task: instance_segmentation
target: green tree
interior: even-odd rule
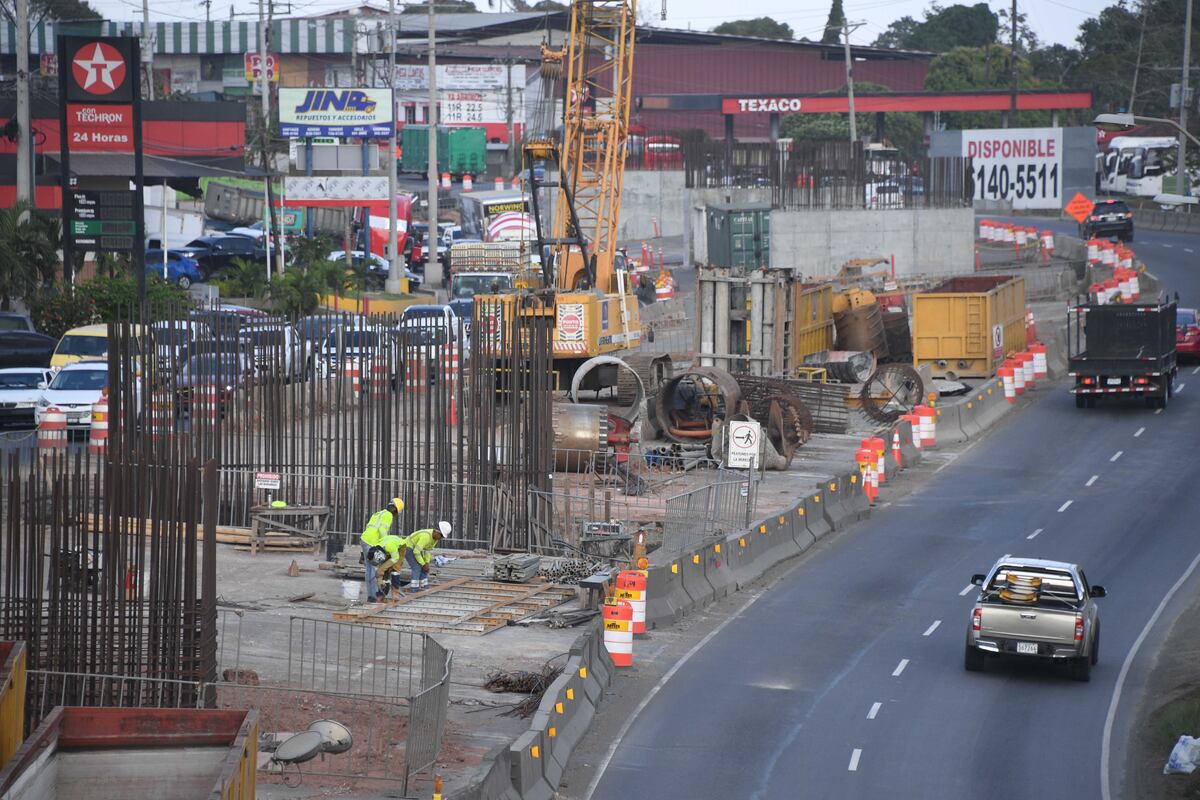
[[[29,19],[32,28],[45,20],[74,21],[91,21],[104,19],[102,15],[96,11],[84,0],[32,0],[29,5]],[[15,24],[15,0],[0,0],[0,16]],[[95,27],[79,30],[79,32],[95,32]]]
[[[781,121],[781,135],[801,141],[812,141],[834,139],[849,140],[849,114],[828,113],[823,114],[788,114]],[[923,121],[918,113],[887,113],[884,117],[885,137],[891,145],[897,148],[904,159],[910,160],[922,157],[925,153]],[[875,130],[875,113],[857,113],[856,118],[857,131],[862,135]],[[866,82],[855,82],[856,93],[886,92],[891,90],[887,86]],[[825,94],[845,94],[847,88],[843,86]]]
[[[837,44],[841,42],[842,36],[842,30],[846,23],[846,19],[843,4],[843,0],[833,0],[827,21],[824,33],[821,40],[822,44]]]
[[[1048,88],[1074,86],[1073,76],[1081,61],[1081,55],[1078,50],[1059,44],[1054,44],[1049,46],[1033,50],[1028,57],[1033,76],[1041,86]]]
[[[236,257],[231,260],[231,267],[222,283],[232,297],[256,297],[261,295],[266,288],[268,282],[265,266],[260,263],[246,260],[240,257]]]
[[[319,295],[323,288],[318,271],[295,268],[287,271],[283,274],[272,276],[268,290],[268,294],[276,311],[289,316],[300,316],[310,314],[315,311],[319,304]]]
[[[722,23],[713,28],[712,32],[718,34],[736,35],[785,40],[790,40],[794,38],[793,31],[789,24],[779,22],[769,17],[765,16],[751,19],[733,21]]]
[[[0,310],[9,310],[13,299],[27,297],[41,285],[52,281],[59,264],[57,251],[61,244],[60,228],[57,221],[23,203],[16,203],[11,207],[0,211]]]
[[[1005,90],[1011,88],[1010,52],[1007,46],[994,44],[989,46],[976,48],[960,47],[938,56],[931,62],[924,86],[926,90],[943,92],[985,90]],[[1000,123],[1000,112],[947,112],[941,116],[948,128],[985,128],[998,127]],[[1049,124],[1050,114],[1045,111],[1023,111],[1018,114],[1014,127],[1044,126]],[[1017,57],[1018,89],[1040,88],[1028,61]]]
[[[979,3],[970,6],[959,4],[943,7],[935,3],[926,10],[923,20],[919,21],[907,16],[894,21],[875,41],[874,46],[935,52],[946,52],[957,47],[979,47],[996,43],[999,27],[999,18],[991,11],[986,3]]]

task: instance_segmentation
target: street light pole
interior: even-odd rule
[[[36,202],[33,186],[32,168],[33,150],[29,78],[29,37],[28,16],[29,4],[28,0],[16,0],[16,46],[17,56],[16,71],[17,135],[16,194],[18,201],[24,201],[32,207]]]
[[[850,33],[866,23],[858,23],[851,25],[843,18],[842,32],[848,97],[848,102],[850,137],[852,143],[858,140],[857,133],[853,73],[853,62],[849,40]]]
[[[1180,100],[1179,129],[1184,134],[1179,137],[1177,175],[1176,186],[1178,193],[1184,196],[1191,196],[1190,180],[1186,167],[1188,90],[1190,67],[1190,55],[1192,24],[1193,0],[1187,0],[1185,19],[1184,38],[1184,45]]]
[[[389,22],[387,28],[389,39],[389,67],[387,83],[392,109],[392,123],[387,160],[388,172],[389,257],[389,270],[384,290],[394,295],[400,292],[400,262],[398,250],[397,203],[396,197],[397,187],[397,175],[396,152],[397,147],[395,86],[396,48],[398,36],[395,0],[389,0]]]
[[[440,269],[436,267],[431,271],[430,266],[437,262],[438,220],[438,108],[437,103],[438,99],[436,65],[436,28],[435,5],[433,0],[428,0],[428,147],[427,181],[428,207],[427,219],[428,223],[426,259],[426,274],[431,276],[440,273]]]

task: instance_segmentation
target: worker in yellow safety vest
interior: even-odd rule
[[[436,528],[415,531],[406,538],[407,547],[406,560],[412,572],[412,578],[409,585],[411,593],[429,589],[428,573],[433,550],[441,540],[449,538],[452,532],[452,525],[446,521],[439,521]]]
[[[406,538],[393,534],[389,534],[382,537],[378,545],[372,546],[369,551],[370,555],[370,565],[373,569],[375,585],[380,596],[387,597],[392,591],[399,593],[401,586],[400,576],[396,570],[404,560],[406,549]]]
[[[363,559],[365,570],[366,600],[371,603],[376,599],[377,587],[375,566],[371,564],[370,551],[372,547],[378,546],[391,529],[396,516],[404,509],[404,502],[399,498],[393,498],[385,508],[374,513],[370,518],[360,538]]]

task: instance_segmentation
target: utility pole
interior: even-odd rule
[[[438,99],[436,65],[436,28],[435,5],[433,0],[428,0],[428,107],[428,180],[427,184],[428,200],[428,253],[426,263],[427,274],[429,274],[429,266],[437,261],[438,219],[438,155],[437,151],[438,133]],[[441,267],[434,269],[433,274],[440,274]]]
[[[1012,0],[1011,9],[1010,75],[1011,85],[1011,91],[1010,112],[1004,123],[1003,127],[1016,126],[1018,83],[1017,45],[1017,0]]]
[[[29,80],[29,49],[28,0],[16,0],[16,45],[17,57],[16,68],[17,135],[16,196],[19,201],[24,201],[32,206],[35,202],[32,169],[33,148]],[[69,63],[65,68],[70,69]]]
[[[506,95],[506,116],[508,143],[508,151],[507,156],[509,177],[516,175],[517,170],[516,159],[514,120],[515,112],[513,101],[512,70],[513,64],[511,52],[506,59],[507,74]]]
[[[272,171],[270,145],[270,85],[271,73],[269,59],[269,28],[273,11],[272,0],[267,0],[268,6],[264,14],[264,0],[259,0],[259,27],[258,44],[260,61],[259,78],[262,120],[261,131],[262,165],[264,172],[266,207],[266,217],[267,275],[271,275],[272,244],[276,227],[276,219],[271,186]],[[284,270],[284,261],[282,247],[274,247],[277,274],[282,275]]]
[[[398,246],[397,205],[396,197],[397,187],[397,175],[396,152],[397,146],[395,89],[396,48],[398,36],[395,0],[389,0],[389,20],[387,28],[388,32],[389,67],[387,81],[392,109],[392,123],[387,160],[388,168],[389,257],[389,271],[385,286],[386,292],[394,294],[399,294],[401,273]]]
[[[1129,103],[1127,109],[1128,113],[1135,113],[1134,107],[1136,95],[1143,49],[1147,12],[1147,8],[1145,0],[1143,0],[1142,7],[1142,14],[1137,53],[1131,87]]]
[[[1193,4],[1194,0],[1187,0],[1184,33],[1184,47],[1181,84],[1179,125],[1180,129],[1178,152],[1177,179],[1177,192],[1185,196],[1191,196],[1190,179],[1186,168],[1187,120],[1188,96]]]
[[[850,137],[851,143],[858,141],[853,78],[853,60],[850,47],[849,34],[866,23],[859,22],[852,25],[843,19],[842,29],[846,76],[848,95],[848,102]]]
[[[155,93],[153,74],[153,51],[149,10],[149,0],[143,0],[142,48],[141,46],[143,72],[146,79],[146,99],[153,101]]]

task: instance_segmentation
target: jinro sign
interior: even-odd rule
[[[280,132],[285,137],[333,136],[338,137],[386,137],[391,135],[394,122],[392,94],[390,90],[365,88],[350,89],[300,88],[279,88]]]
[[[801,111],[802,103],[801,98],[777,97],[758,97],[756,98],[723,98],[722,103],[722,112],[726,114],[753,113],[797,113]]]

